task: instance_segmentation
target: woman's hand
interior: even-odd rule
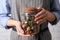
[[[17,32],[18,35],[23,36],[29,36],[31,35],[26,35],[24,34],[24,30],[22,29],[22,25],[20,21],[16,21],[16,20],[9,19],[7,22],[7,26],[14,26],[16,28]]]
[[[46,10],[44,8],[40,8],[37,10],[41,10],[35,15],[35,17],[34,21],[36,21],[36,23],[41,24],[47,21],[51,22],[55,20],[55,16],[52,14],[53,13]]]

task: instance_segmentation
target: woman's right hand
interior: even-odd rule
[[[16,30],[17,30],[17,34],[21,36],[31,36],[28,34],[29,35],[24,34],[24,32],[22,28],[22,23],[20,21],[12,20],[14,19],[9,19],[7,22],[7,26],[15,26]]]

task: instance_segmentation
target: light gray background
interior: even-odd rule
[[[50,24],[48,25],[51,33],[52,35],[52,40],[60,40],[60,21],[58,24],[53,26]],[[12,30],[13,29],[5,29],[0,26],[0,40],[10,40],[10,34]]]

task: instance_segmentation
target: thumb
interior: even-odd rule
[[[37,7],[38,11],[41,11],[42,9],[42,7]]]

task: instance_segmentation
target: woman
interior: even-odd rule
[[[2,25],[2,27],[7,27],[8,26],[8,28],[11,27],[13,28],[13,27],[16,28],[17,31],[17,33],[19,35],[17,39],[14,39],[14,37],[12,37],[15,32],[13,32],[11,36],[12,38],[10,39],[13,40],[14,39],[14,40],[17,40],[18,39],[19,40],[20,39],[20,40],[51,40],[51,35],[48,28],[48,22],[50,22],[51,24],[56,24],[60,18],[60,4],[59,4],[59,0],[12,0],[11,2],[13,3],[10,5],[10,3],[9,0],[2,0],[2,1],[0,1],[0,23]],[[34,36],[26,35],[24,33],[23,29],[21,27],[22,24],[21,23],[20,21],[19,18],[15,20],[10,17],[10,14],[12,12],[12,15],[16,13],[19,13],[21,18],[23,17],[21,16],[24,13],[21,11],[23,8],[25,8],[25,7],[36,7],[38,10],[41,10],[35,15],[35,19],[34,20],[36,23],[40,24],[41,26],[40,26],[40,32],[38,34],[34,35]],[[15,5],[13,5],[14,4],[13,2],[15,2]],[[40,7],[39,9],[38,7]],[[18,12],[16,12],[18,10]],[[17,6],[17,9],[16,6]],[[12,6],[11,5],[12,5]],[[19,5],[19,6],[18,5]],[[15,8],[16,8],[16,9]],[[14,9],[14,10],[13,10]],[[23,19],[22,20],[23,20]]]

